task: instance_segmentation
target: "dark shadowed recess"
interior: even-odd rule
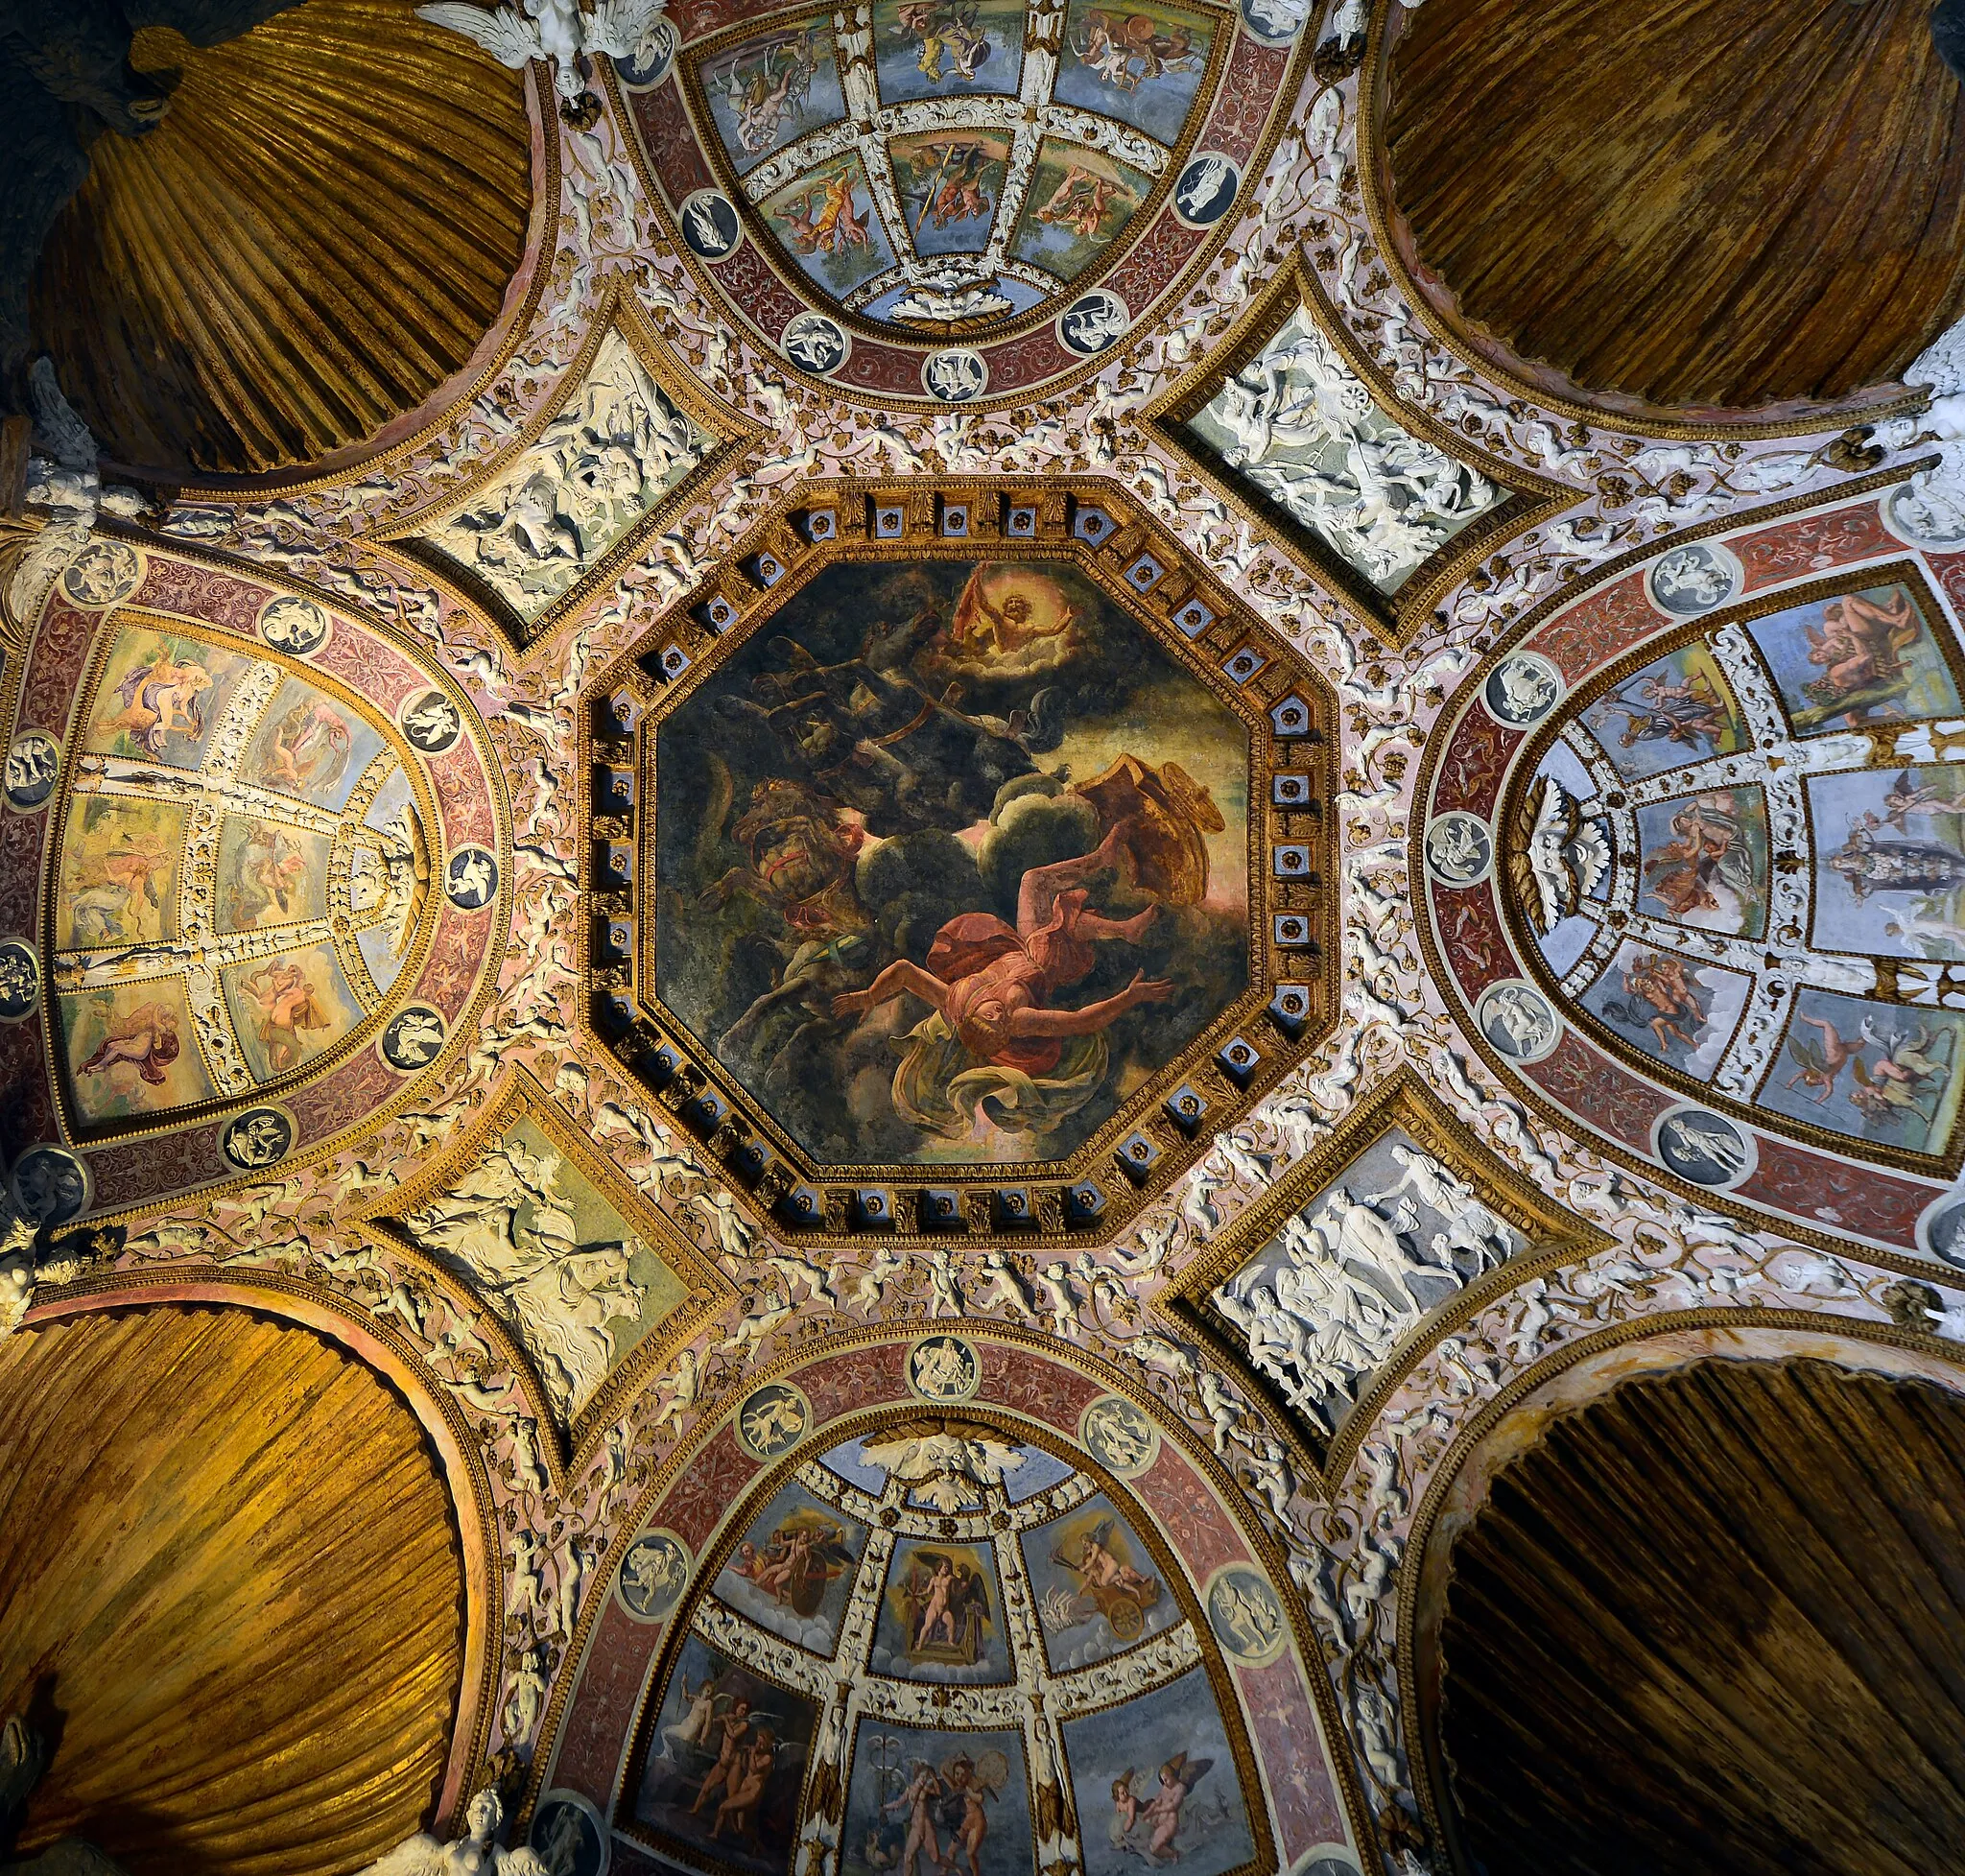
[[[1666,1379],[1632,1383],[1553,1426],[1545,1439],[1505,1468],[1456,1549],[1441,1638],[1443,1747],[1470,1864],[1496,1876],[1905,1876],[1956,1866],[1965,1832],[1965,1405],[1929,1384],[1857,1376],[1812,1361],[1775,1365],[1712,1361]]]

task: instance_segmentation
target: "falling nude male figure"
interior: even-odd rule
[[[836,1017],[862,1013],[909,991],[937,1009],[959,1041],[978,1058],[1038,1076],[1058,1065],[1064,1039],[1101,1032],[1133,1008],[1173,996],[1173,984],[1137,974],[1120,993],[1076,1009],[1049,1009],[1049,998],[1082,982],[1097,962],[1097,940],[1137,941],[1159,909],[1154,904],[1128,919],[1112,919],[1091,911],[1082,882],[1107,867],[1126,867],[1124,826],[1114,828],[1089,855],[1026,870],[1020,889],[1017,928],[986,913],[962,914],[943,926],[931,948],[927,969],[902,959],[887,966],[866,989],[837,995],[832,1004]]]

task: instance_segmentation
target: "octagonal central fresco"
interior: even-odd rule
[[[1041,1169],[1069,1179],[1087,1223],[1104,1210],[1100,1163],[1124,1170],[1115,1189],[1138,1195],[1283,1069],[1325,1007],[1318,957],[1327,911],[1314,840],[1325,792],[1307,673],[1110,497],[957,487],[889,496],[822,486],[736,555],[717,595],[671,614],[609,688],[606,739],[595,821],[603,884],[598,1015],[673,1109],[709,1133],[811,1223],[833,1204],[802,1179],[844,1178],[868,1223],[895,1223],[901,1187],[982,1175],[1014,1182]],[[931,1216],[952,1221],[968,1202],[942,1187]]]
[[[1076,567],[1050,558],[848,561],[823,569],[662,723],[658,737],[658,993],[810,1156],[826,1163],[1018,1162],[1067,1157],[1248,985],[1248,732],[1233,709]]]

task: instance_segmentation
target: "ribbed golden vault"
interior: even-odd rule
[[[136,1876],[262,1876],[361,1867],[418,1826],[444,1767],[462,1663],[462,1556],[449,1496],[416,1419],[377,1376],[318,1336],[232,1309],[166,1308],[50,1322],[0,1342],[0,1423],[7,1427],[8,1466],[0,1497],[0,1708],[28,1712],[52,1749],[50,1769],[31,1799],[18,1849],[25,1854],[64,1832],[83,1832]]]
[[[1954,1864],[1965,1816],[1965,1415],[1955,1398],[1925,1383],[1894,1383],[1805,1361],[1774,1366],[1716,1360],[1664,1379],[1631,1384],[1553,1427],[1546,1440],[1507,1467],[1456,1549],[1442,1636],[1444,1748],[1475,1865],[1518,1876],[1651,1876],[1652,1872],[1725,1871],[1730,1876],[1905,1876]]]
[[[1465,319],[1526,361],[1551,365],[1585,392],[1619,393],[1661,406],[1750,407],[1794,399],[1835,399],[1893,379],[1965,306],[1965,92],[1936,56],[1928,25],[1929,0],[1724,0],[1691,8],[1669,0],[1554,0],[1527,10],[1506,0],[1435,0],[1401,19],[1383,127],[1393,197],[1418,253]]]
[[[424,401],[467,361],[497,315],[524,250],[531,195],[530,138],[522,75],[495,64],[462,36],[420,21],[401,0],[313,0],[207,52],[159,29],[139,35],[136,63],[183,70],[168,117],[149,138],[101,137],[91,149],[92,176],[52,231],[32,292],[35,344],[53,355],[62,386],[111,459],[174,474],[252,475],[311,462],[363,440]]]

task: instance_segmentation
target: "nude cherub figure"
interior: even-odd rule
[[[1819,1047],[1809,1045],[1796,1034],[1789,1037],[1789,1052],[1800,1065],[1785,1085],[1791,1089],[1798,1084],[1817,1090],[1816,1103],[1825,1104],[1833,1095],[1843,1065],[1860,1057],[1862,1038],[1844,1039],[1830,1022],[1816,1015],[1800,1015],[1795,1025],[1808,1024],[1819,1029],[1823,1039]]]
[[[954,1617],[950,1605],[950,1597],[955,1585],[954,1570],[950,1560],[944,1555],[938,1559],[927,1584],[927,1598],[917,1628],[914,1643],[916,1649],[924,1648],[935,1640],[937,1627],[943,1631],[943,1637],[951,1647],[956,1643]]]
[[[662,1729],[665,1742],[665,1753],[671,1760],[679,1760],[683,1755],[674,1748],[705,1745],[713,1722],[716,1698],[713,1676],[706,1674],[699,1685],[692,1689],[685,1673],[681,1678],[681,1698],[685,1712],[681,1720]]]
[[[1082,882],[1107,867],[1127,867],[1124,828],[1114,828],[1091,854],[1026,870],[1020,889],[1017,927],[984,912],[960,914],[944,925],[930,949],[927,969],[902,959],[887,966],[867,988],[834,997],[834,1015],[860,1014],[909,991],[936,1009],[957,1037],[977,1058],[1039,1076],[1057,1066],[1065,1039],[1101,1032],[1134,1008],[1172,997],[1173,984],[1138,973],[1118,994],[1073,1010],[1049,1008],[1052,997],[1082,982],[1096,964],[1099,941],[1138,941],[1159,908],[1155,904],[1127,919],[1111,919],[1090,910]]]
[[[909,1785],[892,1799],[881,1806],[884,1814],[907,1813],[908,1832],[899,1866],[899,1876],[914,1876],[923,1852],[935,1869],[944,1866],[935,1824],[935,1801],[943,1794],[943,1787],[931,1766],[916,1760]]]
[[[1129,1593],[1145,1592],[1153,1586],[1150,1579],[1114,1554],[1105,1541],[1111,1531],[1110,1520],[1101,1520],[1100,1525],[1082,1538],[1077,1567],[1087,1584],[1093,1583]]]

